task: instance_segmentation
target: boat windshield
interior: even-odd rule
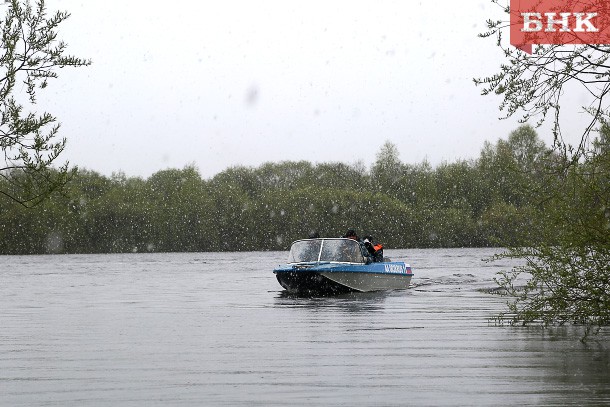
[[[292,244],[288,260],[289,263],[311,262],[322,261],[345,262],[356,263],[366,263],[362,254],[361,247],[357,241],[349,239],[338,239],[309,239],[296,241]]]

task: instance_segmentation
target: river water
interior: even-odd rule
[[[505,298],[488,292],[496,272],[510,268],[506,260],[491,264],[480,261],[495,251],[491,249],[442,249],[438,250],[387,250],[388,256],[409,261],[415,274],[410,290],[303,299],[285,294],[272,273],[273,267],[286,261],[286,252],[17,256],[0,257],[0,406],[202,406],[206,405],[249,406],[294,405],[330,406],[483,405],[610,405],[610,329],[584,344],[579,341],[582,333],[575,328],[498,327],[490,319],[504,308]]]

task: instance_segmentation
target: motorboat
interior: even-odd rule
[[[402,289],[408,288],[413,275],[410,265],[403,262],[395,261],[385,258],[381,261],[373,261],[364,245],[358,241],[346,238],[320,238],[298,240],[292,243],[287,264],[279,266],[273,270],[280,285],[290,292],[303,293],[322,293],[337,294],[356,291],[361,292]]]

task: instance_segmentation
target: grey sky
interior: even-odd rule
[[[477,156],[485,140],[494,141],[519,126],[516,120],[498,121],[498,98],[480,96],[471,78],[496,72],[503,58],[493,39],[477,39],[487,18],[503,18],[501,10],[488,1],[394,1],[196,1],[176,0],[169,2],[130,0],[115,1],[47,0],[49,10],[67,10],[73,14],[59,31],[72,54],[93,59],[92,67],[63,70],[40,99],[40,105],[59,117],[68,145],[63,158],[74,164],[109,175],[122,169],[127,175],[147,176],[161,169],[195,164],[206,179],[232,165],[257,166],[267,161],[302,160],[313,162],[339,161],[349,163],[360,160],[370,166],[380,146],[387,140],[397,144],[403,162],[418,163],[427,158],[432,164]],[[541,133],[547,144],[551,138]]]

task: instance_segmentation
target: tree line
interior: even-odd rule
[[[475,247],[524,243],[540,237],[536,224],[543,209],[539,201],[540,191],[551,187],[548,157],[553,155],[530,126],[522,126],[511,133],[507,139],[485,144],[478,159],[461,160],[432,167],[429,163],[409,164],[401,162],[396,146],[386,141],[369,170],[362,164],[293,162],[267,163],[255,168],[239,166],[229,168],[209,179],[203,179],[195,167],[162,170],[145,179],[120,173],[107,177],[93,171],[78,170],[63,191],[32,209],[28,209],[7,199],[0,200],[0,253],[6,254],[277,250],[285,250],[293,240],[306,237],[315,231],[322,236],[339,236],[349,228],[371,235],[390,248],[437,247]],[[1,186],[10,191],[11,183]],[[9,177],[18,177],[20,172],[15,172]]]

